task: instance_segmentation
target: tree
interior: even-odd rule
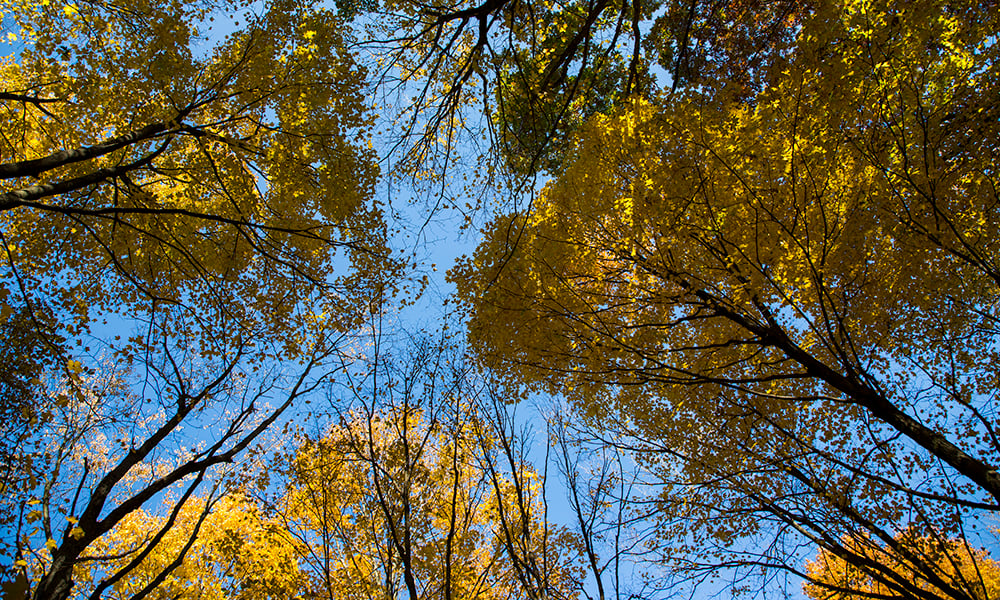
[[[3,198],[0,204],[5,271],[3,279],[4,319],[18,306],[32,313],[49,310],[61,321],[57,332],[82,333],[94,315],[119,313],[124,309],[197,313],[202,319],[224,316],[251,328],[262,326],[275,333],[309,325],[295,309],[319,288],[329,290],[330,313],[350,324],[371,297],[365,291],[391,281],[394,268],[387,259],[381,213],[370,199],[377,173],[371,150],[354,142],[370,124],[361,92],[364,74],[347,51],[343,26],[330,12],[308,3],[272,2],[255,14],[240,2],[39,3],[11,1],[0,5],[20,52],[4,61],[0,112]],[[199,29],[214,20],[247,19],[238,31],[209,43]],[[190,329],[197,319],[174,320],[175,334],[196,338]]]
[[[311,2],[26,2],[0,1],[11,54],[0,63],[0,180],[0,340],[23,340],[3,370],[2,411],[22,418],[1,431],[12,455],[4,475],[4,577],[16,570],[36,597],[59,599],[72,595],[76,567],[96,560],[92,545],[140,510],[176,521],[199,487],[222,476],[289,408],[331,374],[330,360],[383,291],[391,292],[399,267],[387,254],[381,210],[371,197],[378,170],[366,138],[371,119],[362,92],[366,75],[348,50],[349,33],[332,11]],[[93,585],[92,598],[111,592],[140,565],[105,561],[109,568]],[[191,545],[181,545],[176,560],[164,562],[160,577],[169,579]],[[166,526],[137,553],[156,554],[170,527]],[[204,32],[215,21],[232,30],[228,35]]]
[[[866,565],[859,565],[860,560],[854,559],[845,560],[825,550],[806,566],[811,581],[804,588],[807,595],[814,600],[826,600],[864,598],[910,598],[906,586],[915,585],[937,598],[950,596],[948,587],[960,588],[970,597],[982,599],[995,597],[1000,591],[1000,566],[984,551],[971,549],[962,541],[914,537],[903,531],[895,541],[906,546],[915,560],[930,563],[914,569],[909,562],[900,562],[895,552],[886,553],[880,545],[869,540],[845,540],[845,545],[859,558],[864,557]],[[924,578],[922,572],[935,571],[945,585],[941,586]]]
[[[341,335],[317,340],[296,372],[273,365],[268,369],[242,357],[275,350],[254,346],[265,342],[227,339],[223,331],[213,331],[217,351],[210,357],[164,342],[159,354],[150,354],[143,363],[143,378],[110,361],[103,369],[75,367],[74,381],[49,388],[44,402],[54,413],[37,434],[43,451],[30,462],[29,486],[10,502],[21,506],[12,536],[14,567],[31,586],[31,598],[70,598],[81,575],[86,584],[81,594],[95,600],[109,595],[141,598],[175,584],[193,559],[186,554],[207,551],[197,534],[204,521],[219,523],[219,515],[210,515],[211,501],[203,501],[204,510],[197,509],[197,492],[209,482],[216,488],[228,481],[239,482],[252,465],[235,463],[282,415],[334,374],[329,360],[338,356]],[[208,578],[218,565],[202,568]]]
[[[32,476],[35,470],[33,462],[41,452],[34,434],[41,423],[47,420],[47,408],[37,403],[38,390],[45,373],[65,360],[51,336],[52,323],[44,321],[44,315],[21,310],[0,323],[0,355],[7,357],[0,367],[0,462],[3,466],[0,477],[0,530],[14,526],[19,512],[18,502],[33,485]],[[15,543],[4,539],[0,544],[0,553],[10,556],[14,553]],[[0,564],[0,581],[7,578],[9,565]],[[49,331],[38,332],[39,321],[49,326]]]
[[[345,370],[362,376],[328,388],[331,395],[346,389],[356,400],[350,408],[337,401],[331,406],[342,418],[324,426],[322,435],[301,437],[261,465],[260,478],[241,476],[217,483],[206,496],[194,497],[190,486],[157,513],[134,509],[90,545],[75,567],[75,598],[282,598],[294,595],[309,598],[540,598],[571,599],[577,596],[573,535],[547,522],[538,474],[521,459],[509,473],[499,463],[514,457],[516,440],[495,438],[493,425],[477,417],[466,368],[448,363],[455,355],[442,344],[412,344],[413,354],[400,362],[384,354],[371,372],[355,364]],[[46,549],[39,551],[30,562],[50,562]],[[102,449],[94,447],[90,453],[95,461]]]
[[[350,3],[349,12],[365,13],[369,47],[378,56],[379,74],[386,90],[398,92],[399,118],[394,124],[410,160],[447,170],[461,161],[462,134],[473,133],[463,140],[475,146],[481,133],[489,132],[492,144],[481,151],[520,176],[553,171],[568,148],[568,136],[589,116],[606,112],[632,95],[655,96],[661,89],[678,90],[721,79],[734,80],[749,88],[758,84],[773,59],[792,38],[799,18],[812,12],[810,4],[784,1],[739,1],[722,4],[708,1],[550,1],[492,0],[485,2],[436,2],[431,4],[396,0],[382,2]]]
[[[489,514],[484,504],[486,487],[468,466],[472,459],[467,443],[464,448],[430,430],[416,411],[410,414],[375,415],[370,423],[363,415],[354,415],[321,439],[305,443],[296,454],[290,473],[293,479],[281,511],[289,523],[291,532],[309,551],[304,557],[316,596],[334,599],[406,596],[412,599],[435,597],[491,597],[508,593],[508,588],[497,580],[498,556],[489,541]]]
[[[288,483],[273,503],[299,553],[300,567],[308,578],[308,596],[333,600],[405,597],[414,600],[429,598],[536,598],[571,599],[577,596],[572,538],[567,532],[547,521],[536,473],[522,462],[513,473],[500,469],[495,447],[502,445],[479,415],[467,373],[447,346],[424,341],[409,344],[410,355],[397,360],[388,352],[350,380],[347,390],[352,402],[333,403],[338,418],[321,435],[304,438],[292,453],[277,462]]]
[[[869,536],[901,554],[895,532],[913,526],[915,534],[964,538],[981,515],[998,510],[1000,450],[995,428],[998,270],[997,193],[996,45],[990,39],[998,15],[977,5],[932,2],[818,3],[796,28],[796,41],[772,59],[761,90],[750,94],[738,81],[722,80],[673,96],[634,101],[585,124],[558,176],[536,197],[529,212],[502,216],[487,230],[487,240],[452,275],[471,311],[471,343],[511,380],[567,395],[612,440],[641,453],[664,487],[658,527],[671,540],[662,551],[689,573],[716,572],[720,566],[802,575],[803,543],[841,554],[843,537]]]

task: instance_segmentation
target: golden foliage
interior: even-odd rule
[[[260,8],[239,2],[25,2],[5,0],[0,7],[20,50],[0,63],[5,89],[0,99],[0,171],[4,178],[0,215],[4,259],[21,283],[5,276],[2,287],[23,304],[51,304],[71,330],[86,324],[95,313],[119,311],[126,307],[181,306],[210,315],[222,310],[237,322],[274,332],[311,326],[295,308],[320,286],[331,290],[328,310],[347,328],[356,321],[361,290],[388,284],[395,272],[385,250],[382,214],[371,198],[378,170],[365,139],[371,120],[361,92],[365,74],[347,50],[346,31],[333,13],[316,5],[277,1]],[[209,30],[213,21],[246,20],[226,36]],[[285,343],[295,353],[295,337]]]
[[[937,598],[951,597],[956,589],[978,600],[993,598],[1000,594],[1000,564],[990,558],[987,552],[970,548],[966,541],[934,539],[904,531],[893,539],[893,544],[901,547],[903,551],[887,551],[882,545],[867,538],[859,540],[845,539],[840,551],[851,557],[848,561],[829,551],[823,551],[805,566],[809,583],[804,586],[805,595],[814,600],[860,600],[866,598],[912,598],[916,597]]]
[[[973,3],[926,2],[817,3],[796,27],[796,40],[775,58],[759,91],[723,78],[667,97],[636,98],[583,125],[566,162],[525,212],[501,217],[487,228],[485,242],[451,274],[471,313],[471,343],[510,380],[569,397],[593,423],[650,449],[645,458],[665,484],[661,534],[685,541],[663,551],[702,558],[695,568],[731,562],[727,549],[764,531],[793,531],[814,543],[832,532],[861,528],[874,534],[897,529],[915,502],[923,507],[922,524],[954,536],[972,508],[989,509],[1000,497],[1000,451],[995,432],[998,298],[1000,294],[1000,216],[996,182],[1000,121],[996,119],[997,12]],[[786,568],[793,557],[768,554],[777,544],[755,546],[761,568]]]
[[[565,539],[557,539],[555,526],[546,523],[539,490],[522,490],[515,496],[510,477],[488,470],[483,463],[485,449],[480,439],[484,431],[471,416],[469,422],[435,422],[418,409],[398,407],[367,414],[354,412],[320,439],[306,441],[288,462],[290,483],[279,508],[290,533],[308,550],[303,556],[304,569],[309,572],[313,594],[333,600],[380,597],[505,599],[537,594],[575,595]],[[518,561],[546,560],[545,584],[552,589],[532,589],[523,570],[535,567]],[[509,548],[523,539],[534,539],[533,548]]]
[[[298,550],[284,533],[280,520],[263,516],[254,502],[236,493],[211,502],[207,507],[204,499],[191,499],[180,506],[174,518],[152,515],[140,510],[131,513],[113,530],[92,544],[77,566],[79,593],[88,593],[98,572],[113,573],[138,556],[153,537],[162,533],[162,537],[137,568],[116,583],[103,597],[127,599],[156,583],[148,592],[148,598],[218,600],[234,599],[251,600],[287,598],[296,594],[304,581],[297,563]],[[183,560],[160,581],[156,580],[183,552]]]

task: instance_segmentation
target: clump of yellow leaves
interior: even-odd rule
[[[987,552],[970,548],[963,540],[914,535],[911,531],[903,531],[892,542],[902,546],[908,554],[907,559],[901,559],[897,552],[889,552],[878,542],[865,538],[859,540],[845,539],[843,553],[860,556],[871,561],[867,567],[859,567],[828,551],[824,551],[806,564],[806,572],[810,582],[804,586],[805,595],[815,600],[846,600],[853,597],[910,598],[921,592],[937,597],[948,597],[955,592],[946,591],[950,585],[977,600],[995,598],[1000,592],[1000,563],[990,558]],[[929,570],[935,573],[930,578],[926,574]]]
[[[150,514],[142,510],[133,512],[112,531],[96,541],[88,550],[88,555],[103,558],[96,562],[83,561],[77,569],[78,585],[87,589],[100,579],[95,577],[105,569],[112,573],[123,566],[156,535],[163,536],[138,567],[111,587],[108,597],[128,598],[153,582],[163,572],[169,573],[156,588],[156,597],[170,598],[179,597],[209,600],[287,598],[295,594],[303,584],[303,576],[298,567],[298,551],[294,542],[285,534],[281,520],[264,516],[255,503],[237,493],[213,501],[208,506],[204,499],[192,499],[183,504],[173,517]],[[183,559],[175,569],[167,568],[183,554]],[[108,562],[108,556],[121,557]]]
[[[504,475],[490,472],[483,463],[484,449],[474,422],[430,422],[422,410],[401,408],[352,413],[320,439],[306,441],[288,463],[290,483],[281,508],[294,537],[311,548],[304,558],[317,589],[333,591],[331,598],[396,597],[402,593],[416,599],[444,597],[498,599],[519,597],[521,584],[506,545],[507,535],[522,536],[521,528],[531,528],[538,543],[544,543],[544,517],[537,492],[519,506],[510,481]],[[551,584],[569,593],[568,565],[552,562]],[[541,546],[531,549],[538,556],[555,551]],[[516,532],[504,531],[504,526],[520,521]],[[496,501],[497,493],[506,497],[503,502]]]
[[[206,315],[218,314],[268,335],[308,327],[295,307],[315,299],[316,289],[336,290],[332,313],[343,316],[341,326],[352,326],[365,289],[392,281],[396,269],[387,258],[381,212],[371,197],[378,170],[365,137],[371,121],[362,94],[364,74],[349,52],[342,21],[323,7],[275,1],[262,8],[241,2],[187,2],[69,3],[57,0],[42,3],[2,0],[0,10],[21,41],[0,65],[6,93],[0,101],[0,173],[0,228],[8,261],[33,292],[31,301],[48,303],[65,315],[66,327],[80,327],[94,314],[139,306],[182,306]],[[212,19],[230,14],[246,21],[225,37],[198,31]],[[178,325],[173,334],[196,336],[189,326]]]

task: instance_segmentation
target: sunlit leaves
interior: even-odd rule
[[[396,268],[386,258],[381,213],[371,198],[378,169],[363,138],[371,121],[360,93],[365,74],[345,48],[347,41],[340,20],[323,8],[279,2],[256,8],[234,3],[86,3],[74,5],[7,2],[1,9],[20,30],[21,50],[2,65],[7,88],[0,113],[4,133],[0,143],[4,161],[3,233],[9,261],[23,281],[31,281],[35,301],[49,304],[74,328],[86,323],[94,313],[129,306],[182,305],[196,311],[226,311],[248,326],[277,332],[299,319],[294,309],[320,288],[328,290],[345,327],[352,325],[358,299],[345,292],[390,284]],[[245,25],[224,37],[197,31],[227,11],[246,19]]]
[[[184,558],[155,589],[151,598],[189,597],[223,600],[227,599],[260,600],[268,598],[286,598],[296,593],[304,581],[297,564],[297,548],[284,532],[280,520],[265,517],[253,502],[235,494],[207,503],[203,500],[188,500],[172,519],[136,511],[109,533],[98,540],[88,550],[89,557],[103,557],[96,561],[84,559],[77,570],[81,591],[86,591],[97,581],[96,574],[118,570],[145,548],[151,539],[162,534],[152,551],[128,577],[120,580],[105,598],[128,598],[146,588],[180,556]]]
[[[990,558],[987,552],[970,548],[964,540],[942,539],[938,536],[921,536],[905,529],[891,542],[900,550],[888,551],[879,543],[867,538],[843,540],[843,546],[837,550],[848,560],[831,551],[824,551],[805,565],[809,582],[804,589],[809,598],[829,600],[849,600],[855,598],[912,598],[917,597],[940,598],[963,593],[976,600],[992,598],[1000,591],[1000,564]]]
[[[498,218],[487,230],[487,240],[452,275],[472,311],[471,337],[483,354],[515,381],[569,396],[597,425],[634,438],[665,482],[676,485],[663,494],[664,534],[724,546],[790,526],[812,543],[828,546],[826,535],[868,529],[882,535],[906,524],[908,507],[921,504],[921,526],[956,536],[972,505],[988,506],[1000,492],[993,474],[1000,458],[994,432],[997,298],[996,231],[1000,223],[995,183],[997,121],[990,111],[995,84],[995,13],[974,4],[819,3],[795,22],[795,41],[770,58],[758,84],[723,77],[677,94],[632,99],[582,125],[567,160],[527,211]],[[787,568],[797,560],[770,547],[753,556],[766,568]],[[934,493],[918,501],[915,490]],[[698,553],[699,542],[681,552]]]
[[[524,592],[515,560],[508,545],[507,535],[523,536],[522,528],[530,529],[538,545],[549,543],[545,536],[547,527],[537,491],[529,497],[516,497],[511,480],[486,468],[484,461],[491,450],[480,436],[489,434],[469,416],[469,421],[431,422],[420,408],[398,406],[369,413],[353,412],[319,439],[306,440],[287,462],[288,487],[279,505],[289,534],[307,549],[301,557],[314,593],[332,600],[406,595],[411,600],[442,597],[513,598]],[[547,575],[562,593],[569,593],[568,567],[556,557],[557,548],[542,547],[529,549],[553,560]]]

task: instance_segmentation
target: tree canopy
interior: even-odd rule
[[[453,165],[463,136],[474,144],[484,126],[490,142],[480,158],[492,158],[520,177],[541,172],[555,173],[569,145],[569,135],[590,116],[605,113],[631,96],[677,91],[725,80],[749,91],[760,87],[764,73],[795,37],[799,19],[813,11],[813,4],[779,0],[730,2],[655,0],[612,1],[608,0],[529,1],[515,0],[413,2],[406,0],[343,3],[348,12],[358,11],[373,19],[365,21],[367,38],[377,57],[378,75],[386,91],[398,93],[397,141],[411,151],[407,158],[439,167]]]
[[[995,518],[1000,507],[1000,436],[997,431],[1000,273],[998,66],[1000,10],[968,0],[628,0],[434,0],[170,0],[0,0],[7,53],[0,64],[0,511],[0,577],[6,598],[278,598],[660,599],[673,586],[724,580],[727,592],[769,595],[802,584],[808,597],[982,600],[995,594]],[[477,249],[448,272],[453,288],[435,342],[405,333],[436,318],[407,288],[428,286],[417,247],[454,207],[463,232],[483,220]],[[543,421],[548,438],[533,441],[526,432]],[[543,405],[526,423],[517,405]]]
[[[190,499],[168,524],[164,518],[139,510],[132,513],[113,530],[93,544],[90,550],[91,555],[115,558],[81,563],[76,570],[82,596],[94,591],[94,585],[101,583],[101,575],[115,572],[145,549],[150,531],[163,530],[165,535],[129,576],[118,580],[104,597],[125,599],[144,594],[152,598],[188,598],[253,600],[287,598],[294,596],[303,582],[303,576],[298,567],[296,547],[284,534],[284,529],[276,519],[266,517],[252,500],[235,493],[207,501],[203,499]],[[162,580],[161,575],[189,543],[184,560]]]
[[[427,598],[576,598],[577,589],[567,536],[545,520],[540,491],[530,475],[519,482],[530,487],[516,490],[528,495],[517,497],[513,479],[490,470],[478,457],[483,453],[475,422],[430,422],[418,407],[397,406],[374,414],[355,413],[320,439],[307,441],[298,449],[288,468],[290,484],[278,508],[291,536],[304,546],[302,568],[309,573],[313,596],[332,599],[405,598],[420,600]],[[525,576],[521,560],[531,568],[546,563],[541,587]],[[520,540],[535,540],[529,548],[520,547]]]
[[[995,511],[1000,494],[994,413],[996,400],[997,192],[996,46],[991,36],[998,14],[977,4],[868,2],[818,5],[799,25],[795,43],[766,71],[766,83],[757,94],[722,78],[679,96],[633,100],[584,124],[559,175],[537,195],[530,210],[501,217],[488,229],[486,242],[451,275],[470,309],[472,343],[512,380],[569,396],[598,426],[618,432],[644,454],[663,479],[662,534],[694,542],[666,552],[694,553],[715,541],[719,554],[691,568],[731,564],[730,546],[773,531],[778,540],[739,563],[801,572],[800,557],[783,555],[781,538],[804,539],[837,554],[843,535],[871,535],[892,547],[894,532],[908,526],[955,536],[978,510]]]
[[[4,278],[5,319],[16,306],[57,312],[63,329],[77,332],[97,314],[118,312],[123,305],[220,313],[277,331],[294,325],[305,326],[295,308],[319,286],[336,291],[332,313],[351,326],[357,300],[347,290],[378,286],[366,279],[391,281],[381,214],[371,197],[378,169],[363,137],[371,121],[362,94],[364,71],[346,49],[347,31],[331,11],[304,3],[274,2],[256,14],[241,2],[60,3],[4,2],[0,9],[20,52],[2,63],[5,86],[0,113],[3,198],[0,208],[8,276]],[[213,20],[239,19],[248,19],[224,37],[209,30]],[[334,256],[343,256],[345,268],[335,269]]]
[[[164,499],[175,523],[185,502],[203,482],[213,481],[300,397],[329,375],[325,365],[370,310],[372,298],[393,287],[399,267],[389,258],[381,209],[373,197],[378,168],[366,136],[372,120],[363,93],[366,73],[348,50],[349,29],[334,11],[306,1],[260,4],[221,2],[1,2],[0,9],[12,53],[3,59],[0,101],[0,240],[4,267],[0,281],[0,331],[18,347],[3,359],[3,455],[14,454],[4,474],[2,536],[5,572],[32,570],[33,597],[66,598],[72,593],[74,570],[100,537]],[[135,574],[138,563],[127,562],[94,584],[96,597]],[[141,538],[149,552],[170,541],[165,533]],[[212,32],[213,21],[232,32]]]

